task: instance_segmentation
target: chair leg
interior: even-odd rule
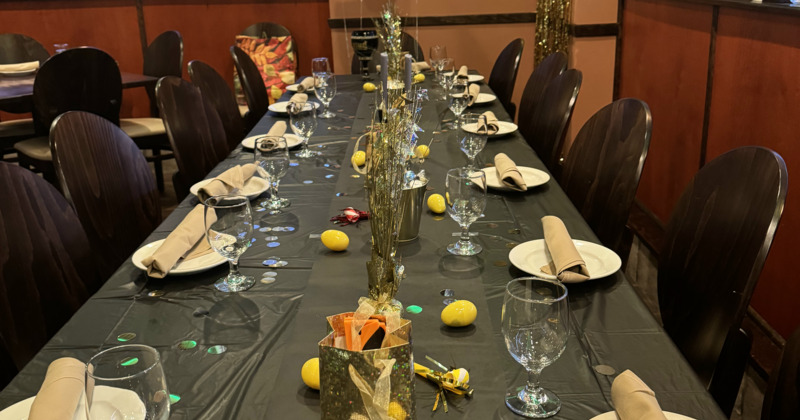
[[[153,158],[152,160],[154,164],[155,173],[158,191],[162,193],[164,192],[164,188],[163,167],[162,162],[161,151],[160,147],[154,147],[150,150],[152,151]]]

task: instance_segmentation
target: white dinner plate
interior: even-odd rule
[[[302,139],[294,134],[287,133],[282,135],[286,140],[288,148],[293,148],[300,145],[302,143]],[[255,148],[255,141],[260,138],[267,137],[263,134],[249,137],[245,139],[241,142],[242,147],[251,150]]]
[[[611,412],[604,413],[596,416],[589,420],[619,420],[619,417],[617,416],[615,411],[609,411]],[[665,417],[669,420],[696,420],[692,418],[687,416],[686,416],[670,412],[664,412]]]
[[[477,74],[469,74],[468,77],[468,82],[470,83],[474,83],[483,81],[485,78],[484,76]],[[446,72],[445,74],[449,75],[453,73],[454,72]]]
[[[550,177],[546,172],[533,168],[521,166],[517,166],[518,169],[528,189],[545,184],[549,181]],[[487,186],[491,188],[506,191],[516,191],[504,185],[498,176],[496,168],[495,167],[481,169],[485,174]]]
[[[269,105],[268,109],[273,112],[281,114],[287,114],[287,107],[290,101],[284,101],[282,102],[277,102]],[[306,102],[306,104],[311,104],[316,109],[319,105],[315,102]]]
[[[243,195],[252,200],[260,195],[269,188],[269,183],[264,179],[257,176],[253,176],[246,181],[242,188],[235,192],[236,194]],[[214,178],[200,181],[195,184],[190,188],[190,192],[194,195],[197,196],[199,190]]]
[[[601,245],[585,241],[572,239],[575,246],[583,259],[590,274],[590,280],[606,277],[618,271],[621,267],[621,259],[615,252]],[[519,269],[535,276],[547,279],[555,279],[556,276],[542,272],[541,267],[547,265],[552,259],[543,239],[539,239],[522,243],[513,248],[509,254],[509,259],[512,264]]]
[[[297,87],[300,85],[298,84],[287,85],[287,90],[294,92],[298,92]],[[310,87],[312,88],[306,90],[306,92],[312,92],[314,91],[314,87]]]
[[[129,390],[105,386],[96,386],[94,392],[94,404],[102,405],[105,411],[109,415],[103,415],[103,418],[114,419],[118,419],[122,418],[126,419],[137,420],[144,419],[146,414],[144,405],[135,392]],[[27,420],[35,397],[30,398],[20,401],[0,412],[0,420]],[[86,420],[85,405],[85,395],[81,395],[79,402],[74,415],[73,420]]]
[[[0,75],[2,75],[8,77],[22,77],[32,75],[36,73],[38,69],[29,69],[31,70],[11,71],[0,71]]]
[[[485,104],[490,103],[496,100],[497,98],[495,95],[486,93],[479,93],[473,105],[478,104]]]
[[[511,122],[501,121],[497,122],[498,127],[498,131],[495,133],[488,136],[491,138],[498,137],[506,135],[514,132],[518,130],[518,126]],[[463,130],[468,132],[475,133],[477,132],[477,123],[473,123],[469,124],[465,124],[462,126]]]
[[[187,261],[179,260],[174,267],[170,270],[168,275],[186,275],[201,272],[225,263],[228,260],[215,252],[213,252]],[[131,258],[135,266],[145,272],[147,269],[141,262],[143,259],[152,255],[164,241],[163,239],[155,241],[144,246],[136,251]]]

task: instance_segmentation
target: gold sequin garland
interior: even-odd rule
[[[545,58],[554,52],[561,51],[568,54],[571,41],[571,33],[572,7],[571,0],[539,0],[537,5],[536,20],[536,29],[535,64],[537,65]]]

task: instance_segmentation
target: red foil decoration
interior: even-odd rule
[[[342,209],[343,213],[337,216],[333,216],[330,220],[331,222],[345,226],[350,224],[354,224],[361,220],[365,220],[369,218],[369,212],[356,209],[352,207],[346,207],[348,208]]]

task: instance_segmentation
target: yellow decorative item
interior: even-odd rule
[[[413,76],[415,77],[413,78],[415,83],[420,83],[424,81],[425,79],[425,75],[421,73],[419,73]]]
[[[337,230],[327,230],[321,234],[320,238],[323,244],[328,248],[334,251],[344,251],[348,247],[349,243],[349,237],[344,232]]]
[[[477,308],[472,302],[465,300],[458,300],[446,306],[441,313],[441,320],[447,325],[453,327],[462,327],[467,326],[473,323],[477,316]]]
[[[469,374],[467,370],[463,368],[458,368],[447,372],[444,376],[445,378],[454,382],[469,383]]]
[[[356,165],[357,166],[363,166],[366,162],[366,153],[363,151],[356,151],[353,155],[351,159],[352,163]]]
[[[415,152],[415,157],[422,159],[422,158],[426,158],[430,153],[430,148],[426,145],[420,145],[415,148],[414,154]]]
[[[406,412],[403,408],[402,405],[395,401],[389,403],[388,414],[393,420],[405,420],[408,418],[408,414]]]
[[[313,389],[318,390],[320,389],[319,357],[315,357],[310,359],[304,363],[301,369],[301,375],[302,379],[306,386]]]
[[[428,207],[432,212],[437,213],[444,213],[446,209],[445,206],[445,201],[443,196],[439,194],[431,194],[428,199],[427,202]]]
[[[365,92],[372,92],[376,90],[376,85],[370,82],[365,82],[362,87]]]
[[[432,411],[436,411],[440,401],[446,414],[448,412],[447,397],[445,390],[459,396],[465,396],[470,399],[473,395],[474,391],[468,384],[469,378],[468,370],[461,368],[452,368],[448,372],[436,371],[418,363],[414,363],[414,370],[416,374],[438,385],[439,389],[436,392],[436,398],[433,406]],[[448,369],[428,356],[425,357],[433,362],[443,370]]]

